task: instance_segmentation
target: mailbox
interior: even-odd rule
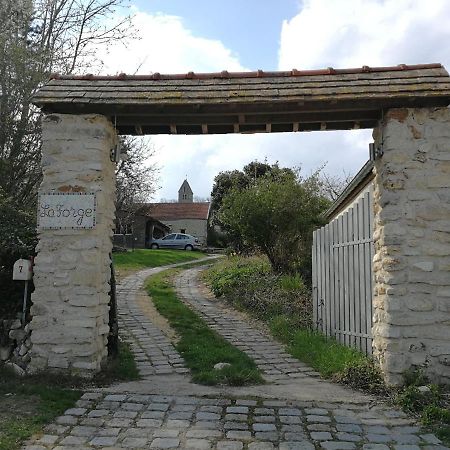
[[[13,270],[13,280],[19,280],[28,281],[32,279],[32,263],[30,260],[24,259],[19,259],[14,263]]]

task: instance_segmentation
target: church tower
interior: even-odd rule
[[[180,188],[178,192],[178,202],[181,203],[193,203],[193,192],[187,180],[188,179],[185,179]]]

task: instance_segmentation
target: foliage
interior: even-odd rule
[[[180,337],[176,347],[185,360],[187,365],[191,369],[193,381],[203,384],[211,385],[218,384],[241,385],[259,383],[263,382],[261,375],[255,364],[246,354],[234,347],[214,331],[209,328],[207,324],[177,298],[170,282],[170,275],[175,271],[166,271],[150,278],[147,284],[147,290],[159,312],[168,319],[171,326],[176,330]],[[214,370],[214,365],[221,362],[231,365],[220,370]]]
[[[334,379],[339,382],[345,384],[354,388],[363,390],[372,394],[385,395],[388,391],[381,372],[379,368],[372,359],[363,356],[361,359],[348,362],[342,370],[334,376]]]
[[[260,162],[256,160],[244,166],[243,171],[237,170],[221,172],[215,177],[211,195],[211,221],[212,225],[218,225],[222,230],[226,232],[226,238],[228,245],[232,245],[236,249],[240,251],[245,250],[245,246],[243,241],[237,230],[228,227],[227,224],[222,222],[218,214],[223,202],[224,198],[233,190],[241,191],[247,188],[255,182],[257,178],[264,177],[274,179],[284,176],[290,176],[295,177],[294,172],[288,168],[280,168],[277,162],[271,165],[266,162],[268,161]]]
[[[274,318],[270,324],[270,329],[275,336],[287,345],[287,350],[295,357],[309,365],[319,372],[325,377],[329,377],[341,373],[349,366],[361,364],[366,357],[355,350],[340,344],[333,339],[329,339],[320,333],[311,330],[301,328],[294,326],[289,316],[280,316]]]
[[[273,273],[266,257],[256,256],[251,257],[234,256],[223,259],[205,272],[205,277],[215,295],[224,298],[236,307],[247,311],[259,318],[267,321],[276,316],[284,314],[292,318],[292,322],[298,326],[309,327],[311,323],[311,300],[310,293],[299,275],[282,275]]]
[[[404,372],[404,385],[398,392],[395,400],[405,411],[420,416],[421,420],[424,425],[429,427],[442,439],[447,443],[450,443],[450,411],[448,387],[441,386],[434,384],[430,384],[423,370],[415,368]]]
[[[236,235],[240,237],[245,243],[256,247],[267,256],[274,271],[278,273],[291,273],[300,272],[305,281],[311,278],[311,251],[313,230],[324,224],[322,214],[329,205],[329,201],[320,194],[320,182],[316,174],[306,179],[289,174],[275,178],[263,176],[257,179],[254,184],[244,190],[233,189],[223,200],[218,216],[221,222]]]
[[[19,206],[15,205],[11,199],[4,196],[0,193],[0,317],[5,318],[13,318],[21,308],[23,292],[23,284],[12,280],[12,271],[14,262],[20,258],[27,258],[33,255],[36,242],[35,217],[30,214],[26,211],[21,210]]]

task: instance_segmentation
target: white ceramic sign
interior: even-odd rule
[[[94,193],[45,193],[39,195],[38,202],[38,229],[90,229],[95,227],[96,203],[96,197]]]

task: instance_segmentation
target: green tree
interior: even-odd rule
[[[312,232],[325,223],[322,214],[331,203],[321,193],[321,183],[317,173],[305,180],[298,177],[293,177],[288,172],[283,176],[274,179],[269,176],[260,177],[255,183],[242,190],[234,189],[224,198],[219,213],[219,219],[226,227],[241,238],[245,244],[254,246],[267,255],[274,271],[284,273],[300,271],[305,280],[311,279],[311,254]]]

